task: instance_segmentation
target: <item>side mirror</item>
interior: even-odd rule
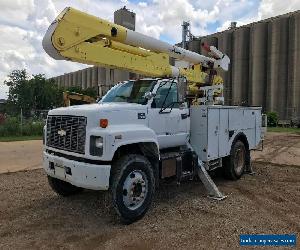
[[[143,97],[148,100],[149,100],[155,96],[155,94],[151,92],[146,92]]]
[[[187,108],[186,103],[183,102],[179,104],[179,109],[181,110]]]
[[[185,102],[187,89],[187,81],[185,77],[178,77],[177,80],[178,97],[178,102],[181,103]]]

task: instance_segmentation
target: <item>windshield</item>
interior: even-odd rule
[[[144,96],[146,92],[151,92],[154,86],[157,82],[156,80],[138,80],[136,81],[130,81],[118,84],[108,91],[108,92],[103,98],[100,102],[121,102],[136,103],[145,105],[147,103],[147,99]]]

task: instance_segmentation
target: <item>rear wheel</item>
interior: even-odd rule
[[[122,157],[113,164],[111,183],[111,189],[114,207],[124,223],[128,224],[140,219],[145,215],[151,204],[154,192],[155,183],[154,178],[153,169],[147,158],[141,155],[131,154]]]
[[[246,161],[247,155],[246,148],[243,142],[239,140],[237,140],[232,146],[231,151],[229,156],[224,158],[224,173],[225,177],[232,180],[236,180],[240,178],[243,174],[245,170],[246,165]]]
[[[62,196],[68,196],[76,194],[82,191],[83,189],[79,187],[77,187],[67,182],[48,176],[48,180],[49,184],[53,191]]]

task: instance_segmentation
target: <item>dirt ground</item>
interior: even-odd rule
[[[156,194],[153,206],[143,219],[133,224],[126,226],[121,224],[111,209],[109,198],[106,192],[87,191],[73,197],[61,198],[51,191],[47,183],[45,174],[42,169],[0,174],[0,249],[134,249],[239,249],[239,234],[284,234],[297,233],[299,248],[300,222],[300,161],[298,148],[300,137],[289,135],[291,139],[281,138],[281,134],[271,139],[269,135],[265,143],[266,148],[276,147],[280,141],[287,144],[285,155],[295,151],[294,163],[281,165],[273,159],[280,153],[273,151],[273,157],[269,158],[265,155],[257,152],[251,157],[260,162],[252,162],[256,175],[245,175],[237,182],[227,181],[218,176],[213,178],[222,192],[229,196],[226,200],[218,202],[208,199],[203,186],[199,181],[183,183],[179,186],[174,183],[162,183]]]
[[[42,140],[32,140],[30,141],[26,141],[4,142],[0,142],[0,173],[14,172],[22,170],[29,170],[34,169],[41,168],[42,164]]]
[[[282,165],[289,165],[287,166],[293,165],[300,166],[300,135],[295,134],[281,133],[276,133],[267,133],[264,143],[264,147],[263,151],[253,151],[252,155],[252,159],[258,162],[265,163],[270,163]]]

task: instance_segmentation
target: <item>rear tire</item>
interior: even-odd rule
[[[84,189],[77,187],[67,182],[48,176],[48,180],[49,184],[53,191],[60,195],[65,197],[79,193]]]
[[[224,158],[223,160],[224,166],[223,165],[224,171],[224,177],[231,180],[236,180],[240,179],[244,172],[246,167],[247,157],[246,147],[245,146],[243,142],[239,140],[235,141],[231,148],[230,155]]]
[[[121,218],[122,222],[126,224],[129,224],[142,218],[148,210],[152,202],[155,188],[155,182],[153,168],[147,158],[141,155],[133,154],[123,156],[114,163],[112,167],[111,184],[111,191],[113,200],[113,204],[115,209]]]

